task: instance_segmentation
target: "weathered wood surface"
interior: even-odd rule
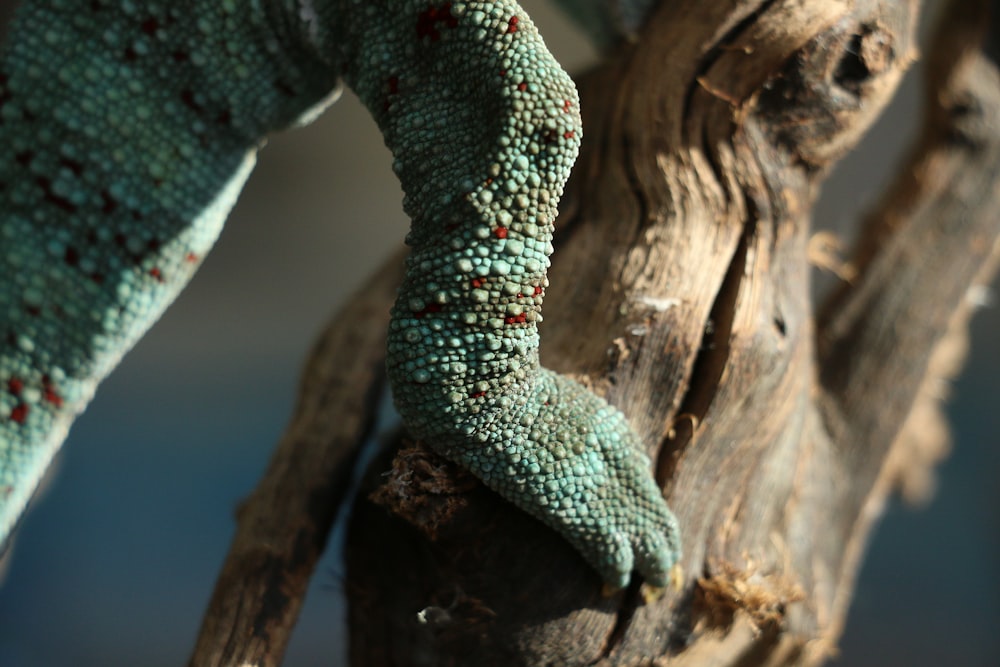
[[[971,304],[966,294],[993,274],[1000,232],[1000,81],[995,67],[979,50],[988,25],[985,0],[955,0],[931,47],[925,128],[882,203],[862,222],[859,245],[841,268],[850,278],[818,309],[809,299],[810,212],[824,176],[877,118],[917,54],[913,40],[918,7],[914,0],[775,0],[733,3],[678,0],[662,3],[639,37],[580,80],[587,135],[562,210],[546,302],[542,354],[545,364],[580,377],[621,407],[643,436],[684,532],[684,587],[648,602],[636,587],[606,599],[596,575],[557,536],[417,445],[372,464],[364,490],[379,500],[358,499],[346,547],[352,665],[809,665],[827,658],[839,637],[866,540],[888,493],[902,480],[919,478],[945,437],[933,383],[955,369]],[[297,413],[263,483],[242,509],[238,534],[213,599],[192,665],[278,664],[360,438],[368,433],[377,392],[384,327],[399,269],[398,257],[333,321],[309,363]]]

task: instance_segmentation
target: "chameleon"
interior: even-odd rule
[[[386,369],[397,409],[410,433],[561,534],[612,588],[624,587],[636,571],[652,586],[665,586],[680,553],[680,530],[653,477],[641,442],[621,412],[575,381],[539,365],[538,332],[557,205],[583,137],[579,101],[573,82],[553,58],[527,14],[512,0],[484,2],[309,0],[255,1],[26,0],[18,7],[0,56],[0,542],[7,541],[47,467],[99,384],[177,295],[209,252],[269,133],[307,122],[332,102],[343,82],[353,89],[375,119],[391,152],[412,226],[406,240],[411,249],[388,331]]]

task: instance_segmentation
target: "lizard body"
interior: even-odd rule
[[[679,553],[678,527],[649,471],[649,462],[621,413],[580,385],[538,365],[537,332],[556,205],[580,142],[579,104],[572,82],[548,53],[530,20],[514,2],[427,3],[284,0],[265,3],[205,0],[135,3],[125,0],[27,0],[19,9],[0,60],[0,461],[0,541],[11,531],[76,415],[83,409],[98,384],[179,292],[207,253],[253,165],[255,152],[268,134],[315,114],[343,79],[356,91],[381,127],[406,195],[403,205],[413,221],[407,272],[390,324],[387,366],[397,406],[411,432],[564,535],[611,585],[623,586],[634,568],[660,586]]]

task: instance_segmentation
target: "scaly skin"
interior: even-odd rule
[[[395,157],[413,227],[407,240],[413,247],[389,332],[388,368],[398,408],[412,433],[463,465],[506,498],[561,532],[612,586],[623,586],[634,568],[660,586],[678,555],[678,528],[649,472],[649,462],[621,414],[578,384],[538,366],[536,331],[558,198],[579,146],[579,104],[572,83],[545,48],[529,18],[512,2],[429,4],[425,1],[366,2],[286,0],[256,3],[214,0],[136,3],[125,0],[29,0],[19,9],[0,62],[0,302],[0,541],[8,536],[68,429],[101,380],[175,297],[210,248],[251,167],[261,139],[321,106],[342,76],[375,116]]]

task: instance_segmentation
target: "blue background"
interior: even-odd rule
[[[275,138],[265,152],[217,247],[188,290],[99,391],[96,400],[74,428],[48,491],[38,500],[18,536],[0,596],[0,667],[143,665],[151,667],[185,664],[233,528],[233,508],[254,486],[290,412],[299,369],[311,340],[341,303],[402,241],[407,223],[400,209],[401,196],[378,131],[349,94],[314,126]],[[1000,316],[993,306],[978,314],[973,324],[973,354],[948,403],[955,441],[954,454],[940,468],[939,491],[931,505],[919,510],[890,505],[870,547],[848,621],[838,665],[931,665],[994,666],[1000,664],[1000,447],[1000,357],[997,346]],[[911,74],[903,92],[868,140],[838,170],[824,192],[816,224],[834,228],[846,224],[881,191],[891,167],[919,122],[917,77]],[[344,651],[339,558],[328,552],[320,566],[287,659],[287,665],[342,664]],[[557,56],[573,72],[595,57],[561,19],[536,2],[525,2]]]

